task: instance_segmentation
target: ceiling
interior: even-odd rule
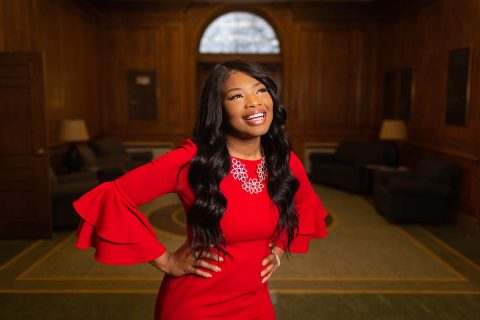
[[[132,7],[153,6],[157,6],[161,7],[166,6],[183,6],[195,3],[213,3],[236,4],[247,4],[270,3],[281,3],[294,5],[299,4],[315,4],[322,3],[327,4],[340,3],[344,4],[349,3],[355,4],[380,2],[382,0],[84,0],[91,5],[98,8]]]

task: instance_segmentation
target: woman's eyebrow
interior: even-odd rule
[[[240,88],[232,88],[228,90],[225,92],[225,95],[232,91],[241,90],[243,89]]]
[[[232,88],[228,90],[225,93],[225,95],[232,91],[240,90],[244,90],[241,88]],[[262,85],[262,83],[260,82],[255,83],[253,86],[252,84],[252,88]]]

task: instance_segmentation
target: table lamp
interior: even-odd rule
[[[66,119],[62,121],[59,137],[59,140],[63,142],[69,142],[70,146],[63,160],[65,165],[70,172],[75,172],[80,170],[81,162],[81,157],[76,145],[77,142],[88,141],[89,137],[85,122],[83,119]]]
[[[393,167],[397,167],[399,164],[399,156],[398,147],[396,141],[404,140],[407,138],[407,134],[405,122],[403,120],[395,119],[387,119],[383,120],[380,132],[379,139],[382,140],[390,141],[392,146],[391,150],[391,154],[388,160],[387,165]]]

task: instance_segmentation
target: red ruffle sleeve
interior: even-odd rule
[[[325,223],[325,219],[328,214],[315,191],[314,191],[308,178],[303,165],[299,158],[291,151],[290,164],[291,171],[299,181],[299,187],[294,197],[294,205],[298,215],[299,228],[290,247],[290,251],[294,253],[308,253],[310,240],[313,238],[322,238],[327,236],[327,231]],[[286,238],[283,234],[282,239],[275,240],[275,245],[285,249]]]
[[[76,247],[85,250],[91,247],[95,247],[95,259],[102,263],[116,265],[130,265],[150,261],[162,255],[167,250],[157,239],[155,231],[142,213],[138,211],[137,207],[167,193],[179,191],[177,176],[179,170],[196,154],[196,147],[192,140],[187,139],[180,146],[148,163],[129,172],[114,181],[103,183],[91,190],[74,202],[73,206],[82,219],[76,231],[77,238]]]

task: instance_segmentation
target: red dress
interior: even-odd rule
[[[221,181],[220,188],[227,200],[227,207],[221,221],[221,227],[226,241],[228,254],[221,263],[213,262],[221,267],[222,271],[212,272],[213,278],[205,278],[194,275],[175,277],[165,275],[158,293],[155,315],[156,320],[229,319],[275,319],[272,303],[269,296],[267,283],[261,284],[262,261],[269,253],[269,243],[273,241],[282,248],[281,241],[272,238],[278,219],[278,210],[268,195],[266,184],[262,192],[252,195],[241,188],[241,183],[230,173]],[[138,168],[111,182],[105,182],[87,193],[73,204],[82,219],[76,233],[78,237],[76,248],[87,249],[92,245],[96,250],[95,257],[98,262],[116,265],[129,265],[147,262],[160,256],[167,250],[157,239],[155,232],[143,214],[135,208],[166,193],[177,193],[187,213],[194,200],[194,196],[187,182],[188,164],[198,150],[192,140],[187,139],[176,149]],[[326,212],[308,180],[304,168],[297,156],[291,152],[290,168],[301,184],[293,200],[299,217],[299,231],[291,247],[291,252],[304,253],[308,251],[309,239],[327,236],[324,221]],[[238,159],[245,165],[250,178],[256,178],[256,170],[260,160],[250,160]]]

